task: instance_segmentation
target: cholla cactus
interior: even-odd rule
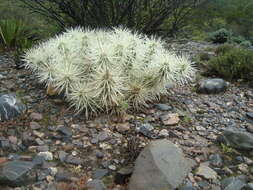
[[[113,110],[124,102],[133,108],[137,109],[149,102],[157,98],[162,94],[167,92],[165,86],[169,84],[181,85],[187,83],[194,75],[195,69],[185,56],[178,56],[164,48],[164,45],[160,39],[152,38],[142,35],[120,28],[108,31],[98,30],[86,30],[79,28],[70,30],[31,49],[25,54],[24,58],[27,67],[31,69],[38,77],[39,81],[56,88],[58,92],[64,92],[68,101],[75,107],[78,112],[84,111],[88,118],[88,113],[92,112],[97,113],[101,111],[109,112]]]

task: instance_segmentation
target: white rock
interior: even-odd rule
[[[110,165],[107,167],[111,170],[115,171],[117,169],[115,165]]]
[[[164,129],[163,129],[159,132],[159,136],[162,137],[168,137],[169,135],[169,134],[168,130]]]
[[[49,161],[53,160],[53,154],[50,152],[40,152],[39,151],[38,156],[40,156],[44,157],[45,160]]]
[[[56,175],[58,171],[57,168],[53,167],[50,167],[49,170],[51,175],[54,176]]]

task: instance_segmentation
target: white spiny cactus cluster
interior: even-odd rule
[[[166,84],[172,84],[179,85],[184,84],[190,80],[194,75],[195,69],[185,56],[178,56],[164,48],[164,45],[160,39],[152,38],[120,28],[116,28],[110,31],[96,30],[86,30],[79,28],[71,29],[31,49],[25,54],[24,59],[26,64],[38,77],[40,82],[44,83],[48,86],[53,86],[59,93],[64,92],[71,105],[75,107],[78,112],[83,111],[87,114],[91,112],[97,113],[101,111],[111,111],[121,105],[123,102],[136,109],[157,98],[162,94],[166,92]]]

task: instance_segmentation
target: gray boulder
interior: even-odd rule
[[[33,162],[21,161],[10,161],[12,162],[8,162],[0,167],[0,185],[7,185],[13,187],[15,187],[27,185],[32,183],[36,181],[36,176],[35,165]]]
[[[0,121],[3,121],[10,120],[24,113],[26,109],[26,107],[15,95],[11,94],[3,94],[5,95],[0,95]]]
[[[237,149],[248,150],[253,150],[253,134],[249,132],[242,130],[240,130],[236,128],[228,128],[230,129],[225,129],[222,133],[222,141],[228,145],[232,147]]]
[[[183,183],[183,181],[187,175],[191,170],[195,163],[194,161],[185,158],[183,154],[182,150],[168,140],[157,140],[152,142],[147,146],[144,149],[137,158],[133,174],[131,177],[128,189],[131,190],[172,190],[176,188]]]
[[[87,184],[88,189],[91,190],[105,190],[106,188],[106,187],[103,182],[102,180],[94,179],[96,180],[89,181]]]
[[[241,190],[246,184],[244,176],[235,176],[237,177],[232,176],[234,177],[229,177],[222,180],[221,183],[222,189],[227,190]]]
[[[217,78],[213,78],[215,79],[205,79],[200,81],[197,85],[197,92],[207,94],[214,94],[218,93],[223,92],[227,89],[229,83],[223,80],[224,79]]]

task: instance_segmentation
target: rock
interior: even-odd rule
[[[107,167],[111,170],[115,171],[117,169],[115,165],[110,165]]]
[[[64,151],[59,151],[58,154],[58,156],[61,162],[64,162],[68,154],[69,153],[67,153]]]
[[[213,78],[215,79],[205,79],[200,81],[197,85],[197,92],[202,93],[209,94],[213,94],[217,93],[224,92],[228,86],[228,83],[222,79],[218,78]]]
[[[122,168],[118,171],[117,172],[115,176],[115,180],[114,180],[116,184],[121,184],[121,185],[126,183],[128,178],[130,178],[133,172],[133,168],[131,167],[124,167],[126,168]]]
[[[42,114],[38,113],[34,113],[36,112],[30,114],[30,118],[33,120],[39,121],[43,119],[43,118]]]
[[[200,164],[200,165],[197,170],[196,173],[196,175],[203,177],[206,179],[217,179],[217,173],[212,169],[204,164]]]
[[[253,125],[250,125],[246,127],[247,131],[251,133],[253,133]]]
[[[13,187],[15,187],[27,185],[35,182],[36,180],[36,173],[34,169],[35,165],[33,162],[19,161],[11,161],[6,163],[0,167],[0,185],[7,185]]]
[[[41,128],[41,125],[39,123],[35,122],[30,122],[30,126],[32,128],[30,129],[37,130]]]
[[[9,142],[13,144],[17,144],[18,140],[17,137],[13,136],[9,136],[8,138]]]
[[[97,139],[99,138],[92,138],[91,141],[92,144],[97,144],[99,140]]]
[[[87,186],[89,190],[105,190],[106,188],[104,184],[101,180],[95,179],[96,180],[88,181]]]
[[[37,149],[39,152],[48,152],[49,151],[49,147],[46,145],[41,145],[43,146],[38,146]]]
[[[210,164],[213,166],[218,167],[222,167],[223,163],[223,161],[219,154],[214,154],[210,156]]]
[[[243,157],[243,160],[247,165],[252,166],[253,164],[253,160],[252,160],[247,157]]]
[[[117,124],[116,126],[116,130],[120,133],[125,133],[130,130],[130,126],[129,123],[123,123],[121,124]]]
[[[104,153],[100,151],[96,151],[96,153],[95,154],[98,159],[102,159],[104,157]]]
[[[253,150],[253,134],[245,131],[240,130],[236,128],[228,128],[230,129],[225,129],[222,134],[222,138],[224,142],[225,143],[230,146],[237,149],[248,150]]]
[[[197,190],[195,187],[191,186],[185,186],[185,187],[178,189],[181,190]]]
[[[174,109],[172,107],[165,104],[156,104],[155,107],[160,110],[163,111],[168,111]]]
[[[253,120],[253,113],[251,112],[247,112],[246,115],[248,118]]]
[[[26,111],[26,107],[15,95],[11,94],[3,94],[5,95],[0,95],[0,121],[4,121],[13,119],[21,115]]]
[[[169,135],[169,133],[167,129],[162,129],[159,133],[159,137],[168,137]]]
[[[161,117],[161,119],[164,125],[170,126],[177,125],[179,122],[180,121],[179,116],[177,113],[172,113],[174,114],[168,114]]]
[[[59,132],[64,135],[68,137],[71,137],[72,135],[72,133],[71,129],[62,125],[63,126],[59,126],[57,130]]]
[[[246,179],[242,178],[240,176],[238,177],[229,177],[222,180],[221,185],[223,190],[240,190],[246,185],[245,180]]]
[[[102,142],[108,139],[109,137],[108,133],[105,131],[101,132],[100,132],[97,137],[98,141],[101,142]]]
[[[4,157],[0,157],[0,165],[1,165],[7,162],[8,160],[8,158]]]
[[[53,159],[53,154],[50,152],[40,152],[39,151],[38,156],[45,157],[43,158],[47,161],[52,161]]]
[[[94,172],[92,177],[94,178],[92,179],[100,179],[107,175],[109,172],[107,169],[96,169]]]
[[[0,148],[4,149],[2,150],[7,150],[11,148],[11,146],[9,140],[5,139],[1,140],[0,141]]]
[[[247,174],[249,169],[247,164],[243,163],[242,163],[238,165],[238,169],[243,173]]]
[[[147,146],[144,149],[137,158],[133,174],[130,180],[129,190],[151,190],[158,189],[169,190],[173,190],[179,186],[183,181],[187,175],[191,170],[194,164],[192,160],[185,158],[182,152],[182,150],[168,140],[158,140],[152,142]]]
[[[207,129],[205,127],[201,126],[197,126],[194,128],[198,131],[205,131]]]
[[[58,171],[56,175],[55,176],[55,180],[59,182],[59,181],[63,181],[66,182],[71,181],[71,179],[72,175],[68,172],[65,171],[61,172]]]
[[[35,165],[41,165],[45,162],[45,158],[42,156],[38,156],[38,155],[34,157],[33,162]]]
[[[57,168],[53,167],[50,167],[49,169],[50,175],[55,176],[56,175],[58,171]]]
[[[137,131],[147,137],[152,138],[156,138],[156,136],[153,131],[154,129],[154,128],[151,124],[147,123],[143,124],[142,124]]]
[[[72,156],[73,155],[69,155],[69,157],[68,155],[65,161],[67,163],[69,163],[75,165],[79,165],[83,164],[83,162],[81,158]]]
[[[40,138],[43,138],[45,134],[41,132],[34,130],[33,132],[33,136],[34,135]]]
[[[253,183],[249,183],[245,186],[245,190],[253,190]]]

